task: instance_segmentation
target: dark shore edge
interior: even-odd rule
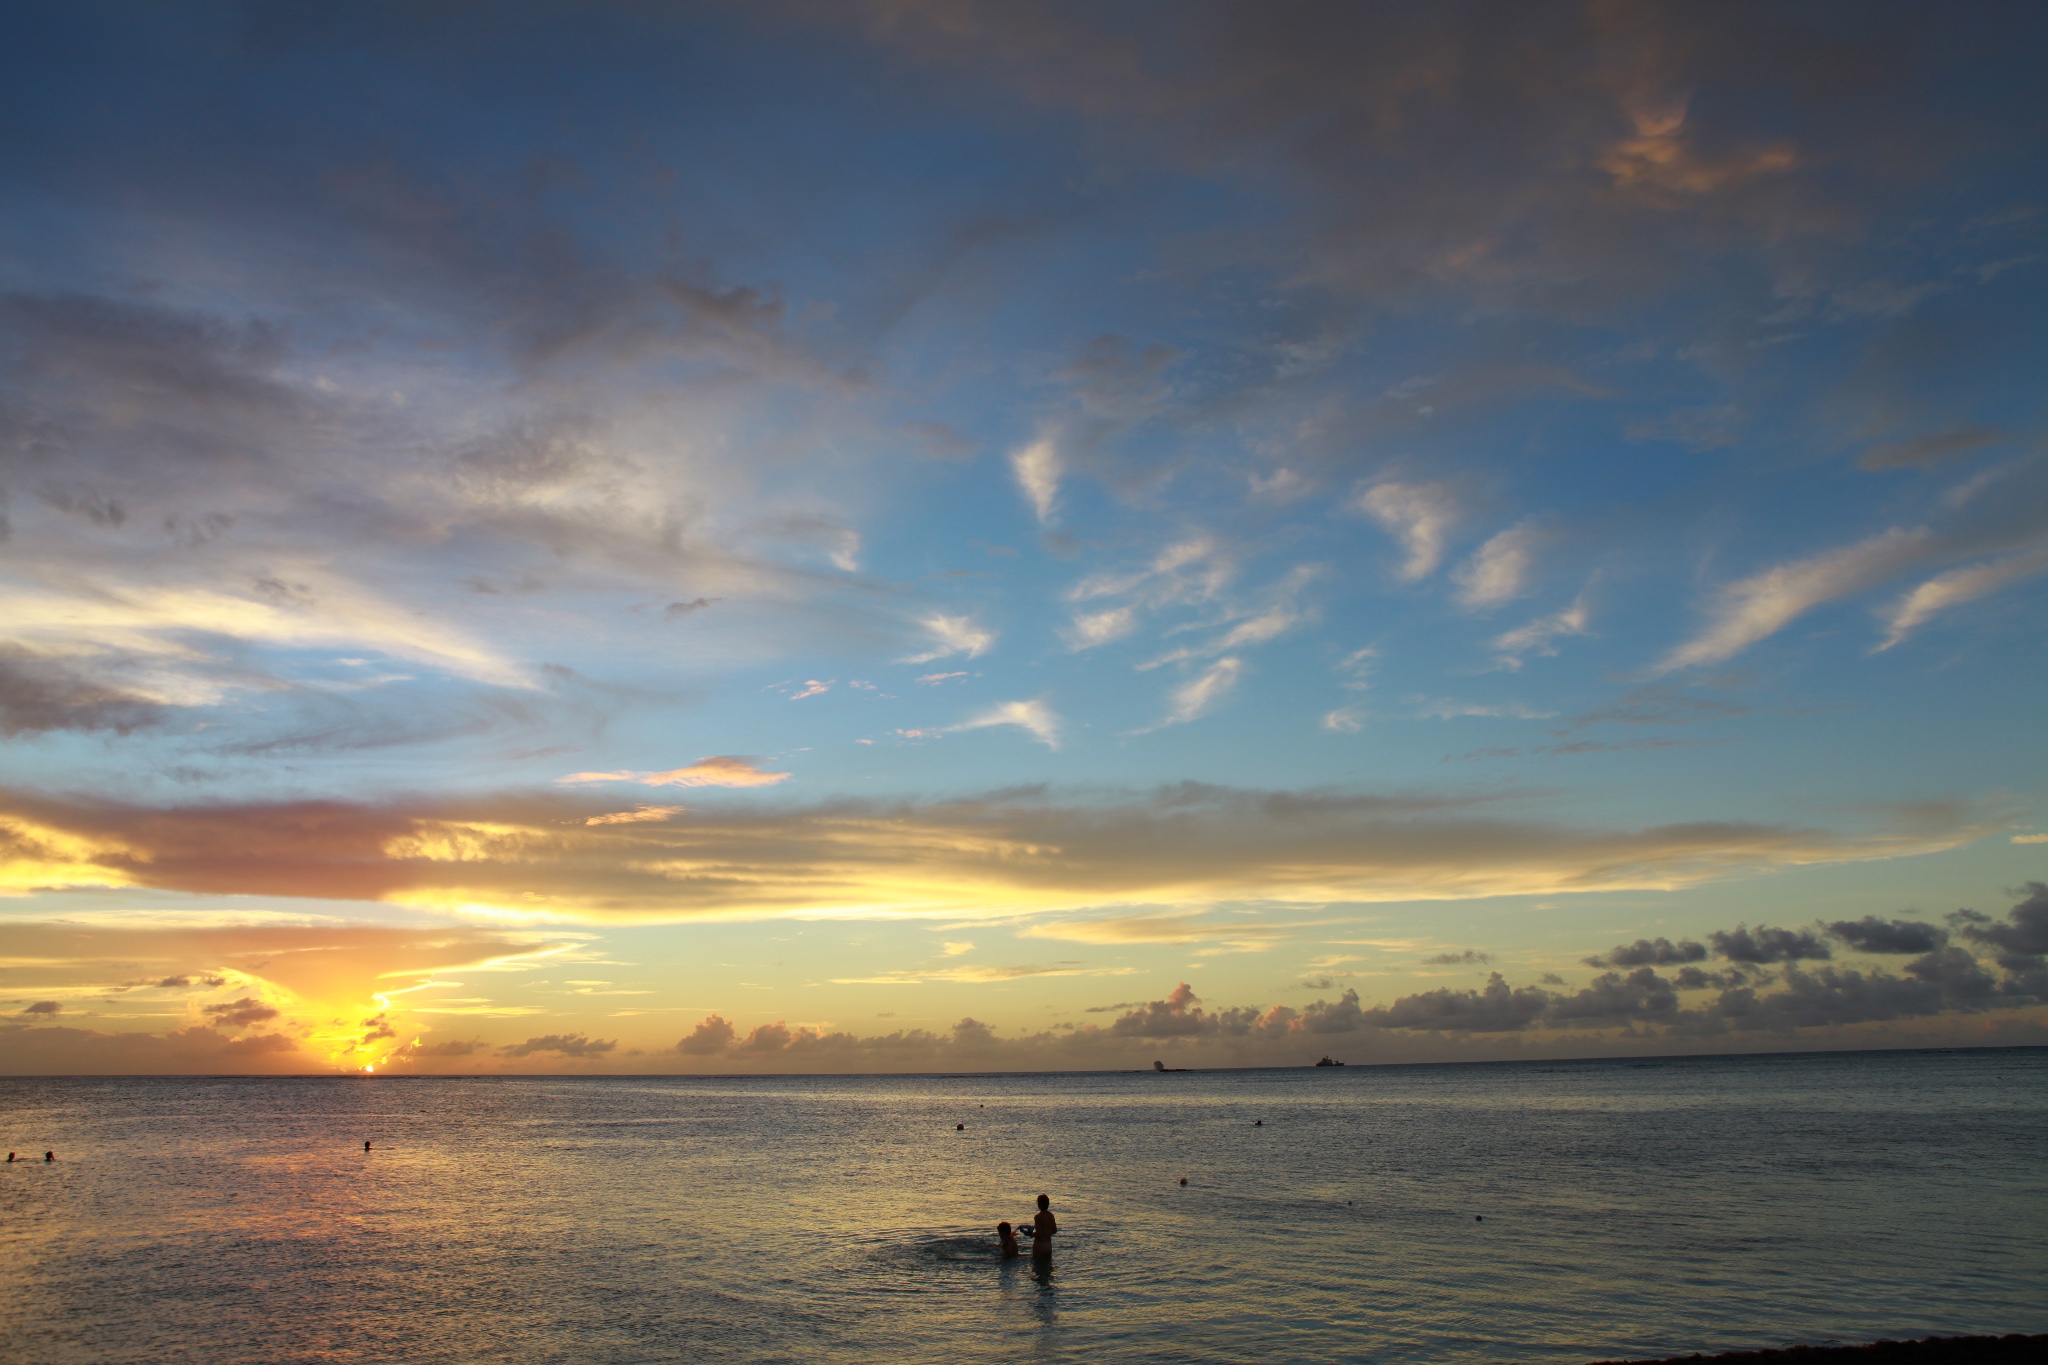
[[[2048,1358],[2048,1335],[2009,1335],[1999,1336],[1930,1337],[1916,1340],[1884,1340],[1859,1346],[1797,1346],[1789,1348],[1664,1358],[1657,1360],[1604,1360],[1593,1365],[1773,1365],[1782,1361],[1798,1365],[1960,1365],[2029,1365]]]

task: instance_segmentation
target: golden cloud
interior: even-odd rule
[[[1060,801],[1040,791],[914,805],[845,800],[800,807],[703,810],[675,822],[588,824],[596,810],[567,796],[504,796],[467,805],[294,803],[149,808],[0,794],[0,815],[11,821],[0,878],[23,889],[94,881],[195,893],[375,900],[510,921],[674,921],[708,918],[1006,915],[1248,900],[1304,904],[1459,898],[1681,887],[1772,868],[1880,859],[1946,849],[2004,828],[1957,811],[1932,811],[1888,828],[1853,832],[1742,821],[1705,821],[1628,830],[1571,825],[1529,817],[1498,800],[1251,791],[1188,784],[1114,799]]]
[[[663,786],[748,788],[776,785],[791,778],[790,772],[765,771],[753,761],[742,757],[726,755],[708,757],[688,766],[666,771],[646,771],[626,770],[572,773],[555,780],[560,785],[584,785],[615,782],[629,782],[647,786]]]

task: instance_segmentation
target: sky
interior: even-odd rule
[[[16,1073],[989,1071],[2048,1043],[2048,111],[2037,82],[2048,13],[2030,4],[1073,4],[964,0],[646,4],[104,4],[10,5],[0,65],[0,1070]]]

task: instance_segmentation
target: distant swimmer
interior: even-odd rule
[[[965,1131],[965,1123],[956,1123],[956,1131]]]
[[[1007,1221],[1002,1221],[996,1226],[1001,1255],[1005,1258],[1016,1257],[1021,1253],[1016,1236],[1011,1224]]]
[[[45,1158],[45,1163],[54,1162],[54,1151],[46,1151]]]
[[[7,1156],[6,1161],[11,1164],[17,1160],[15,1152],[10,1151]]]
[[[1053,1236],[1058,1232],[1058,1225],[1050,1209],[1049,1195],[1041,1194],[1037,1198],[1037,1212],[1033,1219],[1033,1226],[1025,1231],[1025,1235],[1033,1240],[1033,1257],[1047,1257],[1051,1256]]]
[[[1180,1177],[1179,1184],[1184,1187],[1189,1183],[1186,1177]]]
[[[363,1145],[363,1149],[366,1153],[372,1150],[372,1143],[366,1139]]]
[[[1255,1120],[1253,1127],[1254,1126],[1263,1126],[1263,1122],[1261,1118],[1260,1120]]]

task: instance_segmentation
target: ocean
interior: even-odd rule
[[[771,1078],[0,1079],[0,1143],[33,1160],[0,1167],[0,1339],[8,1362],[731,1362],[1180,1361],[1562,1362],[1934,1334],[2048,1331],[2048,1050],[2024,1049],[1132,1074]],[[1050,1264],[995,1255],[994,1224],[1027,1221],[1041,1191],[1062,1225]]]

